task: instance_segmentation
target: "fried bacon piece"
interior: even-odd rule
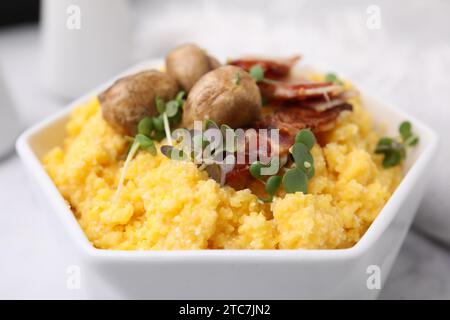
[[[263,81],[258,84],[262,95],[266,100],[273,101],[297,101],[315,98],[320,98],[329,99],[343,92],[343,88],[341,85],[330,82],[314,83],[295,83],[275,81]]]
[[[251,68],[256,65],[260,65],[263,69],[265,78],[270,79],[282,79],[289,75],[292,66],[300,60],[301,56],[294,56],[289,58],[283,59],[267,59],[255,57],[251,57],[238,59],[229,61],[228,64],[238,66],[242,68],[247,71],[250,71]]]
[[[314,109],[296,107],[284,108],[280,108],[272,114],[267,115],[254,126],[260,128],[275,128],[279,129],[279,134],[280,138],[279,145],[279,155],[285,155],[294,142],[295,136],[299,130],[307,128],[311,129],[316,135],[330,130],[334,128],[336,120],[342,111],[348,110],[352,111],[352,105],[345,102],[341,104],[323,111],[319,111]]]
[[[279,129],[279,143],[278,148],[273,148],[272,141],[268,140],[268,144],[271,150],[278,150],[279,157],[287,156],[290,148],[293,144],[298,131],[305,128],[310,128],[316,135],[330,130],[335,126],[336,120],[341,112],[348,110],[352,110],[352,105],[345,102],[341,104],[323,111],[318,111],[314,109],[295,107],[284,107],[280,108],[274,112],[265,116],[259,121],[252,125],[252,128],[259,129],[265,128],[270,129],[276,128]],[[238,190],[249,188],[257,194],[261,193],[261,184],[253,178],[249,172],[250,162],[243,164],[236,164],[233,169],[226,176],[226,184]]]

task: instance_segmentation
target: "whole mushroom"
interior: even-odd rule
[[[193,44],[187,44],[174,48],[166,57],[166,63],[167,73],[173,77],[179,84],[184,91],[189,92],[198,79],[206,73],[220,66],[220,62],[216,59],[208,55],[205,50]]]
[[[218,125],[225,124],[235,128],[244,127],[259,119],[261,115],[262,104],[260,91],[254,79],[245,71],[242,68],[234,66],[223,66],[206,74],[198,80],[190,92],[186,101],[183,113],[183,125],[189,128],[193,126],[194,121],[199,120],[201,121],[209,119],[215,121]]]
[[[103,117],[111,126],[121,134],[130,135],[135,135],[139,121],[146,116],[156,116],[157,112],[155,98],[158,96],[166,101],[174,98],[178,91],[178,85],[176,81],[167,74],[154,70],[148,70],[119,79],[108,89],[99,95]]]

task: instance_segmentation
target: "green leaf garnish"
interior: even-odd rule
[[[266,181],[265,190],[269,195],[273,197],[275,195],[279,188],[281,184],[281,180],[282,180],[280,176],[275,175],[273,176],[272,176]]]
[[[296,166],[297,167],[301,169],[306,173],[312,169],[314,164],[314,159],[306,145],[302,143],[295,143],[293,147],[292,148],[292,155],[294,159]]]
[[[148,117],[145,117],[139,122],[138,127],[138,133],[150,136],[154,128],[152,118]]]
[[[412,135],[412,126],[410,122],[409,121],[405,121],[400,124],[399,129],[400,134],[404,142],[405,141]]]
[[[388,168],[396,166],[400,164],[402,157],[401,152],[398,150],[391,150],[387,152],[386,151],[383,161],[383,166],[386,168]]]
[[[183,100],[186,93],[184,91],[180,91],[176,96],[175,100],[177,101],[180,107],[182,107],[184,103],[184,100]]]
[[[298,132],[296,136],[294,145],[290,149],[294,163],[293,167],[287,169],[282,177],[277,175],[280,168],[280,159],[277,157],[273,157],[268,165],[260,162],[255,162],[249,167],[249,171],[252,176],[265,184],[265,190],[269,197],[265,198],[260,198],[261,201],[266,203],[272,201],[274,196],[282,183],[285,191],[288,193],[300,192],[307,193],[309,179],[313,178],[315,172],[314,163],[314,159],[310,151],[316,142],[316,138],[310,129],[306,129]],[[264,182],[261,172],[261,168],[266,168],[274,164],[279,168],[276,173],[270,177]]]
[[[330,82],[342,84],[342,82],[337,76],[335,73],[327,73],[325,76],[325,82]]]
[[[143,134],[137,134],[135,140],[139,145],[141,149],[146,151],[153,155],[157,155],[157,151],[154,142],[150,138]]]
[[[380,139],[375,150],[375,153],[380,154],[382,154],[392,149],[393,139],[388,137],[384,137]]]
[[[172,101],[167,102],[165,106],[165,112],[169,118],[171,118],[175,116],[178,112],[178,108],[180,107],[179,102],[175,100],[170,100]]]
[[[316,140],[315,136],[310,129],[303,129],[299,131],[295,137],[295,142],[298,143],[302,143],[307,146],[310,151],[316,142]]]
[[[406,158],[406,151],[407,147],[411,147],[417,145],[419,138],[412,131],[412,124],[408,121],[403,121],[399,127],[400,139],[396,139],[388,137],[384,137],[380,139],[375,149],[375,154],[383,154],[384,156],[382,163],[383,167],[390,168],[401,164],[402,160]]]
[[[308,178],[305,172],[298,168],[291,168],[293,169],[288,169],[284,175],[282,181],[285,191],[288,193],[303,192],[305,195],[307,192]]]
[[[262,163],[258,162],[254,162],[254,163],[250,165],[249,170],[251,175],[255,178],[259,180],[261,180],[262,179],[261,170],[264,166]]]
[[[114,197],[114,201],[118,201],[120,194],[125,178],[126,173],[129,165],[131,161],[139,150],[143,150],[153,155],[157,154],[156,146],[150,136],[154,130],[154,118],[145,117],[139,121],[137,128],[137,133],[135,137],[126,136],[125,139],[131,142],[128,150],[126,159],[120,174],[119,181]]]
[[[164,122],[161,114],[160,116],[154,117],[152,119],[155,130],[159,132],[163,132],[164,134]]]
[[[161,97],[157,96],[155,99],[157,111],[161,114],[163,114],[165,111],[166,106],[164,101]]]
[[[253,79],[257,82],[264,80],[264,71],[261,65],[255,65],[250,69],[249,73]]]
[[[414,146],[418,144],[419,140],[420,139],[416,136],[410,136],[409,138],[404,141],[405,145],[410,146]]]

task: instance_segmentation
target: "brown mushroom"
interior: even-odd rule
[[[167,73],[173,77],[186,92],[189,92],[198,79],[206,73],[220,66],[220,62],[213,57],[206,55],[208,54],[204,50],[193,44],[185,44],[174,49],[166,56],[166,63]]]
[[[246,71],[239,67],[233,66],[223,66],[206,74],[200,78],[191,90],[188,96],[183,113],[183,125],[191,129],[195,120],[202,121],[208,119],[215,121],[218,125],[226,124],[234,128],[244,127],[260,118],[262,106],[260,91],[255,81]]]
[[[99,99],[101,104],[103,117],[113,128],[122,134],[131,135],[135,135],[139,121],[146,116],[156,116],[157,112],[155,98],[158,96],[166,101],[174,98],[178,91],[178,86],[175,80],[165,73],[154,70],[148,70],[119,79],[108,89],[99,95]]]
[[[213,70],[218,68],[222,65],[221,64],[215,57],[211,56],[208,55],[208,59],[210,67],[210,70]]]

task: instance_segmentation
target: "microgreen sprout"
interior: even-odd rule
[[[315,173],[314,164],[314,159],[311,153],[311,150],[316,142],[316,138],[310,129],[303,129],[298,132],[295,138],[295,142],[290,151],[294,161],[294,166],[287,170],[286,171],[283,177],[283,185],[286,192],[291,193],[300,192],[307,193],[308,183]]]
[[[149,117],[145,117],[139,122],[138,127],[138,132],[135,137],[126,137],[131,143],[124,165],[122,169],[115,195],[115,201],[119,198],[120,194],[124,181],[127,170],[131,161],[140,149],[148,152],[153,155],[156,155],[157,151],[155,145],[153,141],[149,136],[151,133],[153,127],[153,123]]]
[[[325,76],[325,81],[328,82],[338,83],[339,84],[343,84],[342,79],[341,81],[335,73],[327,73]]]
[[[156,132],[157,138],[161,138],[163,132],[169,144],[169,145],[173,145],[171,134],[170,123],[174,124],[178,123],[181,119],[181,111],[183,107],[184,103],[183,97],[185,93],[182,91],[177,94],[175,99],[166,102],[160,97],[155,98],[156,107],[159,114],[159,116],[153,118],[153,124]]]
[[[234,155],[236,148],[236,139],[234,130],[226,125],[218,126],[213,120],[207,120],[203,122],[203,131],[190,130],[187,135],[189,141],[178,141],[181,143],[176,146],[167,145],[161,146],[161,153],[173,160],[185,160],[194,162],[197,166],[199,170],[203,170],[207,172],[211,178],[222,185],[225,183],[225,175],[234,168],[234,158],[228,158]],[[213,136],[218,137],[220,141],[213,148],[211,138]],[[231,139],[224,139],[231,135]],[[178,129],[181,130],[188,130],[186,129]]]
[[[307,129],[303,129],[297,133],[294,144],[290,150],[293,159],[293,163],[291,167],[284,170],[284,174],[281,176],[276,173],[265,181],[263,176],[261,174],[261,169],[267,167],[271,164],[264,164],[260,162],[255,162],[250,166],[249,171],[252,176],[265,184],[265,190],[269,196],[266,198],[259,198],[263,202],[271,202],[281,185],[283,185],[285,192],[290,193],[300,192],[307,193],[308,181],[313,177],[315,172],[314,167],[314,158],[310,152],[317,140],[311,130]],[[275,159],[274,157],[271,162]]]
[[[255,65],[250,68],[249,73],[251,76],[256,82],[260,82],[264,80],[264,71],[261,65]]]
[[[412,127],[411,122],[405,121],[400,124],[399,129],[400,137],[398,138],[384,137],[380,139],[375,149],[375,153],[384,155],[383,162],[382,161],[383,167],[388,168],[396,166],[400,164],[406,157],[406,151],[407,147],[412,147],[416,145],[419,141],[419,137],[415,135],[412,131]]]
[[[120,175],[119,182],[115,195],[116,200],[119,198],[129,164],[139,150],[142,150],[148,152],[152,155],[156,155],[157,152],[154,140],[160,141],[165,136],[171,146],[172,144],[170,127],[170,123],[175,124],[181,120],[181,114],[184,102],[183,98],[185,93],[182,91],[177,94],[176,98],[165,103],[162,98],[158,97],[155,98],[156,109],[160,115],[153,117],[144,117],[138,124],[136,137],[124,137],[131,143],[130,145],[125,162]]]
[[[278,169],[275,174],[269,177],[265,182],[264,177],[261,173],[262,168],[267,168],[273,164],[277,159],[272,157],[271,162],[267,164],[257,161],[251,164],[249,168],[249,171],[251,175],[265,185],[265,190],[269,197],[263,198],[259,198],[259,200],[266,203],[272,201],[279,188],[281,184],[281,177],[277,175]]]

